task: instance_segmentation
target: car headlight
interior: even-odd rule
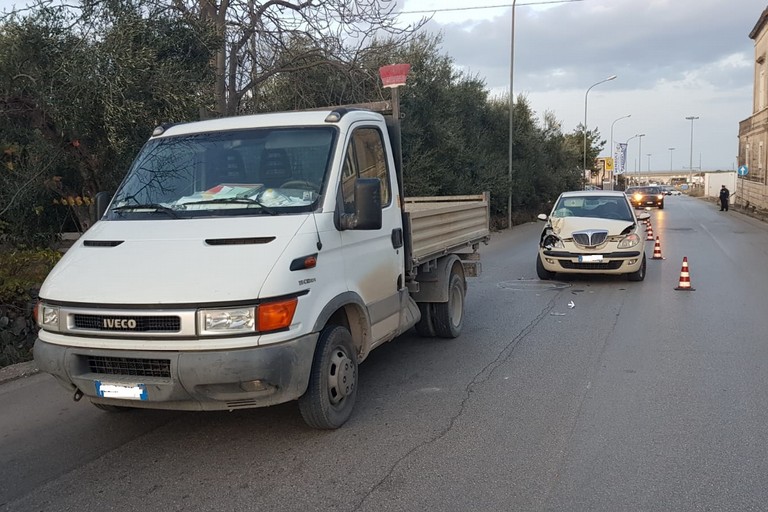
[[[657,199],[661,200],[662,198],[663,200],[663,196],[664,195],[661,194],[657,195]]]
[[[251,307],[203,309],[197,311],[198,331],[201,336],[239,335],[260,332],[270,332],[288,328],[292,322],[298,300],[297,298],[268,302]]]
[[[617,246],[618,249],[625,249],[633,247],[637,245],[641,242],[641,238],[636,234],[632,234],[628,235],[619,242]]]
[[[636,200],[634,201],[640,201],[642,199],[642,195],[640,194],[636,194],[632,197]]]
[[[60,316],[58,307],[51,306],[41,302],[38,302],[35,307],[35,318],[38,325],[41,329],[49,331],[60,331]]]
[[[549,234],[544,237],[542,241],[541,246],[545,248],[558,248],[562,249],[566,247],[565,246],[562,240],[558,237],[552,234]]]

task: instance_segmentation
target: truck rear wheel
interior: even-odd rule
[[[449,279],[448,290],[448,301],[443,303],[432,303],[433,313],[432,318],[435,332],[439,337],[448,338],[455,338],[460,335],[463,325],[464,311],[465,285],[463,277],[457,272],[452,272]]]
[[[415,326],[417,333],[423,337],[435,337],[436,335],[433,318],[433,308],[431,303],[422,302],[417,304],[421,313],[421,319]]]
[[[336,429],[343,425],[351,415],[357,395],[357,376],[358,366],[350,332],[346,327],[335,325],[328,325],[321,331],[314,357],[308,387],[304,395],[299,398],[299,408],[305,422],[311,427],[319,429]]]

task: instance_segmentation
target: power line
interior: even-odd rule
[[[503,8],[511,8],[511,4],[501,4],[499,5],[482,6],[451,8],[443,8],[423,10],[405,11],[400,11],[399,14],[422,14],[443,12],[462,11],[479,10]],[[584,0],[546,0],[546,1],[522,3],[517,4],[517,6],[527,6],[553,4],[572,3],[586,1]]]

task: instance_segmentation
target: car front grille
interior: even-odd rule
[[[622,264],[622,261],[613,261],[602,263],[594,262],[580,263],[567,260],[558,260],[564,269],[575,270],[616,270],[620,268]]]
[[[126,376],[153,377],[170,378],[171,374],[170,369],[170,360],[164,359],[148,359],[126,358],[99,356],[85,356],[87,359],[88,367],[91,373],[98,374]]]
[[[586,230],[572,233],[573,240],[578,245],[584,247],[595,247],[605,242],[608,236],[608,230]]]

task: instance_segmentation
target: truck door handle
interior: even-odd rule
[[[392,230],[391,237],[393,248],[397,249],[403,246],[404,242],[403,241],[403,232],[401,228],[396,228]]]

